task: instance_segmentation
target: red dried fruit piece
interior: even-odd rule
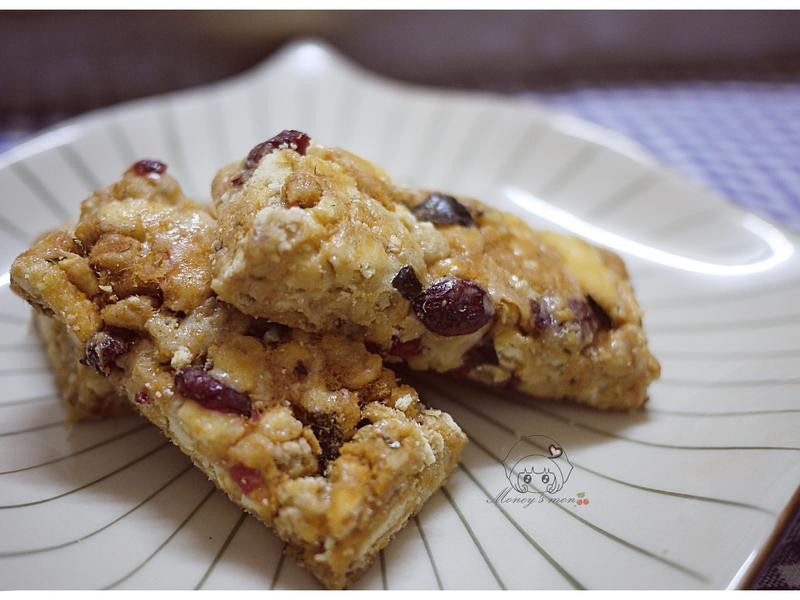
[[[402,342],[397,337],[393,337],[392,344],[388,354],[402,358],[409,358],[418,355],[422,350],[422,344],[420,338],[413,339],[408,341]]]
[[[200,367],[189,366],[182,369],[175,374],[175,382],[178,392],[184,396],[196,401],[206,408],[222,412],[238,414],[249,418],[252,413],[252,405],[248,396],[222,383]]]
[[[486,364],[491,365],[498,365],[499,361],[492,336],[485,336],[475,345],[466,352],[464,358],[464,365],[475,366]]]
[[[574,321],[580,328],[582,338],[588,340],[593,340],[597,332],[601,330],[607,330],[611,328],[612,324],[611,318],[604,310],[591,296],[587,296],[586,299],[571,299],[568,304],[574,315]]]
[[[94,334],[86,344],[85,355],[79,362],[92,368],[99,373],[105,376],[109,375],[112,366],[117,358],[125,354],[130,349],[131,341],[128,335],[121,333],[113,333],[109,331],[101,331]]]
[[[245,161],[245,168],[250,169],[257,167],[263,157],[279,149],[292,149],[298,152],[299,154],[304,155],[310,142],[310,137],[306,134],[302,132],[294,130],[285,130],[266,141],[259,144],[252,148]]]
[[[419,220],[431,222],[437,224],[451,224],[469,227],[474,226],[474,221],[472,216],[468,209],[453,197],[448,195],[437,193],[432,193],[420,204],[412,208],[412,212]]]
[[[606,330],[612,328],[612,320],[600,305],[590,296],[569,299],[566,304],[573,316],[565,321],[557,321],[553,313],[563,303],[558,299],[544,294],[537,300],[530,300],[531,315],[529,325],[532,334],[536,336],[543,336],[548,329],[559,333],[568,329],[576,332],[583,343],[591,343],[598,330]]]
[[[412,308],[419,319],[431,332],[444,336],[466,335],[479,330],[493,318],[495,311],[488,294],[481,286],[471,281],[456,279],[445,279],[434,283],[413,299]]]
[[[145,159],[138,161],[131,166],[129,170],[137,175],[142,176],[154,174],[157,175],[163,174],[167,169],[167,165],[161,161]]]
[[[229,473],[232,478],[244,493],[248,494],[257,488],[262,484],[263,479],[260,471],[253,469],[241,464],[236,464],[229,469]]]
[[[548,309],[546,305],[545,298],[541,298],[542,301],[531,299],[529,304],[531,312],[530,323],[530,327],[534,335],[539,336],[544,335],[549,328],[554,328],[557,324],[552,314]]]
[[[461,377],[465,376],[470,372],[472,368],[481,365],[498,365],[499,361],[492,336],[485,336],[465,353],[461,365],[455,369],[448,371],[449,374],[456,377]]]
[[[247,179],[252,172],[249,170],[243,170],[238,174],[230,180],[230,183],[235,186],[241,186]]]
[[[304,156],[310,142],[310,136],[302,132],[295,130],[285,130],[266,141],[259,144],[252,148],[245,159],[243,170],[237,175],[231,179],[231,184],[237,186],[241,185],[248,179],[263,157],[279,149],[292,149]]]
[[[392,286],[399,291],[402,296],[407,300],[411,300],[421,292],[423,288],[412,266],[406,265],[401,268],[391,282]]]
[[[150,399],[148,391],[144,389],[137,393],[134,400],[138,404],[143,405],[149,403]]]
[[[587,295],[586,300],[598,324],[598,328],[601,330],[608,330],[612,328],[613,324],[611,317],[608,314],[594,299],[591,295]]]
[[[588,340],[592,340],[598,327],[597,321],[588,303],[582,299],[570,299],[568,305],[574,316],[573,322],[577,324],[580,329],[581,338]]]

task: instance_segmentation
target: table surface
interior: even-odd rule
[[[795,230],[800,229],[800,73],[796,79],[764,73],[762,77],[735,80],[652,82],[645,81],[615,85],[562,85],[558,88],[534,89],[516,93],[521,99],[542,104],[615,130],[635,140],[677,171],[706,185],[745,208]],[[755,589],[800,589],[800,511],[796,511],[753,583]],[[0,151],[9,148],[31,134],[62,119],[67,115],[54,114],[35,117],[20,115],[0,121]]]

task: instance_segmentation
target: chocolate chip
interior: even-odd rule
[[[488,293],[475,282],[458,279],[443,279],[430,286],[412,300],[412,306],[416,315],[429,331],[444,336],[466,335],[479,330],[493,318],[495,311]]]
[[[474,221],[471,214],[468,209],[453,197],[448,195],[437,193],[432,193],[420,204],[414,207],[411,211],[419,220],[431,222],[436,224],[459,225],[467,227],[474,226]]]
[[[224,384],[200,367],[191,366],[181,369],[175,376],[175,382],[178,392],[184,396],[196,401],[206,408],[221,412],[238,414],[249,418],[252,413],[252,406],[248,396]]]
[[[399,270],[391,282],[392,286],[399,291],[404,299],[411,300],[421,292],[423,288],[412,266],[406,265]]]

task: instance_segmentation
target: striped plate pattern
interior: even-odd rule
[[[35,235],[76,215],[79,202],[94,189],[114,180],[134,159],[163,158],[191,195],[206,199],[214,171],[284,127],[306,130],[323,143],[344,146],[381,164],[398,180],[478,196],[539,226],[575,232],[624,254],[644,308],[652,347],[665,368],[645,410],[632,414],[598,413],[566,405],[486,392],[423,374],[414,381],[427,402],[450,412],[472,439],[455,474],[387,548],[357,588],[721,588],[741,585],[800,482],[800,267],[795,236],[730,205],[712,193],[670,173],[625,138],[566,117],[490,95],[445,92],[404,86],[363,72],[317,43],[300,43],[241,77],[194,91],[140,101],[82,117],[26,143],[0,157],[0,274]],[[0,585],[4,588],[306,588],[318,585],[290,560],[283,560],[280,540],[251,518],[246,518],[149,425],[135,417],[67,427],[41,350],[30,330],[28,308],[8,290],[8,274],[0,275],[0,540]],[[562,489],[552,495],[509,493],[503,461],[517,439],[536,435],[557,440],[574,466]]]

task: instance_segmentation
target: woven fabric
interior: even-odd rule
[[[743,207],[794,228],[800,228],[800,80],[792,82],[733,81],[627,85],[612,87],[587,87],[545,92],[530,92],[522,95],[624,134],[640,143],[665,163],[712,188]]]
[[[796,511],[791,523],[786,528],[781,538],[774,548],[766,562],[754,580],[753,589],[774,590],[795,590],[800,589],[800,511]]]

